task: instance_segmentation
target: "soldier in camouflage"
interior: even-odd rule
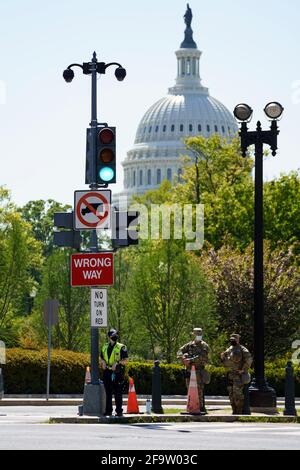
[[[243,414],[244,400],[244,386],[249,383],[251,379],[250,375],[248,371],[252,364],[252,358],[250,353],[244,346],[240,345],[240,335],[232,334],[230,338],[231,347],[221,354],[221,360],[224,366],[229,369],[228,376],[227,374],[229,396],[232,408],[233,415],[238,415]]]
[[[209,347],[202,339],[203,332],[201,328],[196,328],[193,330],[194,340],[181,347],[176,356],[181,359],[184,364],[186,368],[186,379],[187,389],[189,388],[189,384],[191,371],[193,365],[195,366],[196,372],[198,389],[200,408],[200,412],[205,412],[204,397],[204,385],[209,383],[210,381],[209,373],[205,369],[206,364],[208,364]]]

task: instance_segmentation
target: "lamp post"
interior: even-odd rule
[[[94,164],[92,166],[92,182],[89,189],[94,190],[100,187],[106,187],[109,185],[101,185],[97,184],[96,168],[97,154],[97,130],[99,125],[97,117],[97,74],[103,75],[110,66],[116,66],[115,75],[118,81],[123,81],[126,76],[126,70],[118,63],[114,62],[110,63],[98,62],[96,52],[94,52],[91,62],[80,64],[70,64],[63,73],[63,77],[67,83],[71,83],[75,76],[73,69],[75,67],[81,68],[84,75],[91,75],[91,121],[90,125],[92,134],[92,152]],[[95,328],[91,328],[91,383],[94,385],[99,385],[99,330]],[[91,230],[90,248],[91,252],[98,252],[97,230]]]
[[[265,328],[264,315],[264,277],[263,254],[263,235],[264,237],[263,218],[263,145],[268,144],[271,148],[273,156],[276,156],[277,146],[277,139],[279,132],[277,121],[282,115],[284,109],[280,103],[272,102],[265,107],[265,113],[271,121],[271,128],[267,131],[262,130],[261,122],[258,120],[256,131],[249,131],[247,124],[251,120],[253,113],[251,107],[246,104],[241,104],[237,105],[234,111],[234,115],[241,124],[240,134],[242,153],[246,158],[249,146],[255,145],[255,205],[254,250],[254,378],[249,389],[250,404],[251,408],[261,410],[263,409],[273,411],[276,409],[276,394],[275,390],[269,387],[265,375],[265,369],[264,332]]]

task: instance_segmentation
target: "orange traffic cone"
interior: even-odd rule
[[[86,369],[85,380],[85,384],[90,384],[91,382],[91,378],[90,367],[87,367]]]
[[[137,398],[135,390],[134,382],[133,378],[130,378],[129,381],[129,392],[128,396],[127,413],[130,414],[139,414],[139,408],[137,400]]]
[[[195,366],[192,366],[191,374],[188,393],[187,410],[188,413],[193,414],[201,414],[200,409],[200,404],[198,392],[198,387],[197,382],[196,371]]]

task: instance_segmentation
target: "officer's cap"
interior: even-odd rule
[[[118,331],[115,329],[110,329],[108,333],[108,337],[116,336],[118,335]]]
[[[234,339],[235,340],[240,341],[241,336],[238,334],[232,334],[230,337],[230,339]]]

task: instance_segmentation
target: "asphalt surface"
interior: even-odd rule
[[[247,424],[235,423],[231,424],[217,423],[192,423],[184,424],[180,423],[121,425],[94,424],[84,425],[75,425],[69,424],[51,425],[47,424],[49,417],[54,415],[75,416],[77,408],[69,407],[58,408],[48,407],[0,407],[0,450],[21,450],[25,449],[36,450],[145,450],[215,450],[232,449],[295,450],[300,450],[300,425],[295,424]]]

